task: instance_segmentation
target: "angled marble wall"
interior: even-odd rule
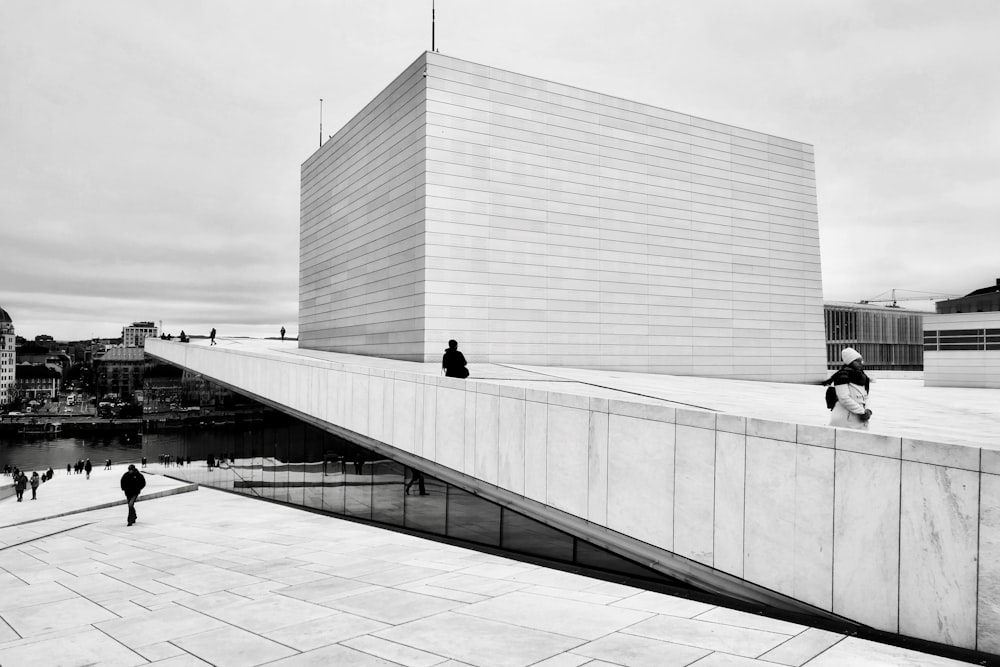
[[[650,402],[611,400],[425,374],[425,367],[413,364],[413,372],[387,369],[376,360],[347,356],[331,361],[296,355],[240,352],[154,340],[146,345],[150,354],[463,474],[504,497],[530,499],[584,524],[602,527],[661,552],[663,562],[697,564],[884,631],[999,654],[1000,650],[1000,451],[675,408]]]

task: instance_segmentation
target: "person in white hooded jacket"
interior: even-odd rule
[[[863,359],[861,354],[853,348],[847,347],[841,353],[844,366],[833,375],[830,380],[834,387],[838,400],[831,413],[830,426],[857,429],[868,429],[872,411],[867,408],[870,380],[863,370]]]

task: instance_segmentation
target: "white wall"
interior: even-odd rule
[[[925,349],[924,356],[924,386],[938,386],[1000,388],[1000,349],[970,350],[944,350],[936,351]],[[929,314],[924,317],[924,331],[937,331],[985,329],[1000,330],[1000,311],[979,313]]]
[[[381,369],[363,357],[354,365],[283,355],[238,353],[155,340],[147,352],[304,413],[332,423],[688,559],[881,630],[988,652],[1000,650],[1000,452],[851,431],[755,419],[632,401],[616,401]]]
[[[302,346],[363,354],[379,353],[405,359],[419,359],[423,349],[424,216],[423,211],[425,130],[423,68],[421,57],[302,165],[301,180],[299,341]]]

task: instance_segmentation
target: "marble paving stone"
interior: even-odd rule
[[[438,463],[458,471],[464,471],[465,445],[465,391],[443,387],[437,387],[435,413],[435,459]]]
[[[652,612],[658,614],[690,618],[707,612],[717,607],[701,602],[684,598],[643,591],[616,602],[613,606]]]
[[[906,649],[877,643],[853,637],[849,636],[807,663],[808,667],[887,667],[891,666],[936,667],[967,667],[969,663],[921,653]]]
[[[37,584],[21,585],[11,589],[4,588],[5,595],[0,596],[0,612],[19,607],[31,606],[69,599],[76,597],[74,592],[61,585],[54,582],[42,582]],[[17,567],[4,557],[0,561],[0,566],[13,569]]]
[[[149,612],[145,615],[96,623],[95,627],[124,644],[131,647],[144,646],[163,641],[171,641],[185,636],[225,627],[224,623],[198,612],[175,605]]]
[[[182,571],[167,577],[161,577],[157,581],[196,595],[202,595],[208,593],[261,582],[260,578],[238,572],[217,568],[193,566],[187,571]]]
[[[410,667],[430,667],[443,661],[442,656],[430,653],[370,635],[365,635],[339,642],[343,645],[392,662]]]
[[[756,657],[770,650],[788,639],[788,635],[765,631],[718,624],[703,621],[660,615],[631,626],[624,633],[637,635],[660,640],[748,657]]]
[[[608,457],[608,435],[609,415],[605,412],[590,410],[588,449],[588,521],[602,525],[607,521],[608,475],[607,469]]]
[[[335,644],[268,663],[269,667],[328,667],[338,665],[357,667],[398,667],[400,663],[392,662],[364,652],[343,645]]]
[[[673,515],[675,424],[616,415],[610,415],[609,420],[609,445],[608,484],[608,527],[614,530],[669,550],[673,548]]]
[[[526,666],[566,651],[581,644],[579,640],[542,631],[462,614],[446,612],[374,633],[376,636],[408,646],[480,667],[517,667]]]
[[[536,663],[532,667],[579,667],[585,664],[589,666],[594,667],[595,663],[588,656],[578,655],[571,653],[564,653],[541,661]]]
[[[967,470],[903,461],[901,471],[903,509],[900,524],[899,591],[899,631],[903,634],[968,648],[976,647],[976,609],[978,578],[979,520],[979,473]]]
[[[715,494],[713,551],[713,567],[739,577],[743,577],[744,551],[744,519],[746,448],[746,437],[742,434],[719,431],[716,435],[716,456],[715,467],[716,477],[714,485]]]
[[[339,577],[331,577],[325,580],[281,588],[274,590],[278,594],[297,599],[315,603],[320,603],[340,597],[344,595],[367,588],[366,583]]]
[[[715,652],[696,662],[697,667],[773,667],[773,663],[762,660],[732,655],[724,653]]]
[[[501,395],[499,399],[499,472],[498,485],[520,495],[524,489],[525,401],[507,397]]]
[[[135,651],[151,662],[155,662],[182,655],[187,655],[182,649],[169,642],[158,642],[147,646],[135,648]]]
[[[836,451],[835,479],[833,591],[833,612],[882,630],[894,632],[898,629],[900,484],[900,460],[843,451]]]
[[[10,642],[21,638],[3,619],[0,615],[0,643]]]
[[[711,652],[705,649],[649,638],[619,633],[614,633],[573,649],[572,653],[586,656],[607,662],[607,664],[620,665],[626,667],[682,667],[693,664]]]
[[[371,633],[389,627],[387,624],[345,612],[333,612],[332,615],[303,622],[298,622],[270,632],[263,633],[263,636],[274,641],[294,648],[301,651],[308,651],[354,637]],[[293,621],[300,620],[293,617]]]
[[[137,653],[97,630],[87,630],[73,635],[69,641],[61,637],[46,638],[39,641],[10,647],[0,647],[0,665],[15,667],[22,665],[39,665],[43,664],[47,667],[84,667],[92,665],[98,665],[110,667],[130,667],[147,664],[147,660]]]
[[[264,600],[248,601],[200,610],[210,616],[258,634],[262,634],[301,621],[306,621],[322,618],[336,614],[333,610],[324,606],[280,596],[275,596]]]
[[[795,503],[796,479],[796,445],[788,442],[747,436],[744,542],[744,578],[782,593],[792,594],[794,577]]]
[[[211,667],[211,664],[185,652],[184,654],[162,660],[155,663],[156,667]]]
[[[494,576],[480,576],[468,573],[452,573],[425,580],[421,583],[438,587],[484,596],[494,596],[522,589],[529,585],[527,582],[508,581]]]
[[[440,570],[415,566],[398,566],[377,572],[358,576],[357,579],[368,583],[383,586],[394,586],[429,578],[440,574]]]
[[[461,466],[457,469],[469,475],[475,475],[476,453],[476,440],[477,394],[473,388],[463,388],[465,409],[464,416],[464,432],[463,447],[464,453]]]
[[[695,617],[698,620],[739,627],[760,630],[793,636],[806,630],[807,626],[776,619],[761,615],[736,610],[724,607],[716,607]]]
[[[86,624],[95,623],[115,618],[114,614],[94,602],[81,598],[68,599],[25,607],[19,607],[3,612],[3,620],[22,637],[29,637]]]
[[[522,590],[525,593],[556,598],[563,599],[574,600],[599,605],[612,605],[620,600],[620,597],[616,596],[603,595],[579,590],[559,588],[546,586],[531,586]]]
[[[143,593],[140,589],[128,584],[100,574],[83,577],[74,580],[63,581],[64,586],[82,596],[96,602],[102,603],[112,600],[131,597]]]
[[[547,429],[548,417],[547,419],[548,404],[527,400],[525,404],[524,478],[524,493],[526,497],[541,502],[545,502],[546,494]]]
[[[477,478],[494,485],[498,484],[500,459],[499,440],[500,426],[499,422],[500,400],[499,396],[475,393],[476,413],[474,439],[474,473]]]
[[[586,517],[588,506],[589,442],[590,414],[588,410],[578,409],[550,404],[548,408],[546,478],[546,504],[579,517]]]
[[[978,650],[1000,654],[1000,476],[989,474],[981,474],[979,570],[978,623]]]
[[[175,645],[217,667],[247,667],[266,663],[295,654],[295,650],[236,627],[225,626],[218,629],[187,636],[174,640]]]
[[[708,565],[713,565],[714,531],[716,432],[712,430],[677,424],[675,452],[674,553]]]
[[[451,600],[458,602],[469,603],[479,602],[488,599],[487,596],[479,595],[437,586],[428,585],[423,582],[401,584],[397,588],[420,594]]]
[[[795,477],[793,572],[792,593],[795,598],[826,610],[832,609],[834,476],[835,450],[802,445],[795,445],[796,470]]]
[[[462,603],[396,589],[380,589],[324,602],[323,605],[390,624],[399,624],[418,619],[460,606]]]
[[[571,637],[592,640],[651,617],[651,613],[572,600],[551,598],[520,592],[516,592],[459,608],[458,612],[516,625],[520,625]]]
[[[803,665],[845,638],[844,635],[813,628],[807,628],[806,630],[761,656],[761,659],[771,662],[796,667]]]

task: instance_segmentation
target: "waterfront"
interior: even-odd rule
[[[116,463],[137,461],[142,457],[141,440],[133,436],[113,434],[80,437],[10,436],[0,436],[0,469],[7,463],[26,471],[42,471],[51,466],[56,471],[65,470],[66,464],[89,458],[95,467],[103,467],[104,461],[109,458]],[[158,437],[154,434],[145,436],[154,440]]]

